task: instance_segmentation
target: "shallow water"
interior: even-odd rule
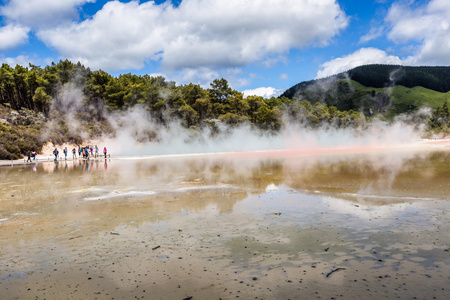
[[[279,153],[250,153],[159,158],[155,157],[50,163],[0,168],[0,289],[5,299],[63,298],[112,299],[146,298],[151,299],[229,299],[234,298],[292,299],[321,298],[330,299],[389,298],[446,299],[450,297],[450,163],[450,151],[386,151],[377,153],[311,156],[283,155]]]

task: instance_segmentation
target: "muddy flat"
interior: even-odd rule
[[[0,168],[0,290],[2,299],[319,299],[449,299],[450,294],[450,153],[446,148],[426,151],[386,151],[319,156],[290,153],[268,153],[155,158],[94,160],[90,161],[46,162]]]

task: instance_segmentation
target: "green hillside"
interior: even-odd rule
[[[399,114],[413,112],[421,107],[428,106],[434,108],[441,106],[450,97],[450,67],[408,67],[388,65],[366,65],[326,78],[299,83],[284,92],[281,96],[292,99],[307,100],[313,103],[319,102],[336,107],[341,110],[349,110],[362,111],[367,117],[378,113],[388,118]]]
[[[441,107],[445,100],[450,99],[450,92],[444,93],[432,90],[419,86],[411,88],[407,88],[403,86],[397,86],[393,88],[391,97],[392,101],[392,113],[397,114],[424,106],[429,106],[433,108]]]

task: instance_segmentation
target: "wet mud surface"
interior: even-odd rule
[[[233,155],[155,159],[122,159],[40,164],[0,168],[0,290],[2,299],[312,299],[449,299],[450,292],[450,151],[414,152],[413,151],[312,157],[297,157]]]

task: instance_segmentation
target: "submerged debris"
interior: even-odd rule
[[[266,215],[274,215],[279,216],[283,213],[279,212],[274,212],[276,213],[270,213]]]
[[[331,270],[329,273],[327,273],[326,277],[328,278],[332,273],[342,270],[346,270],[346,268],[339,268]]]

